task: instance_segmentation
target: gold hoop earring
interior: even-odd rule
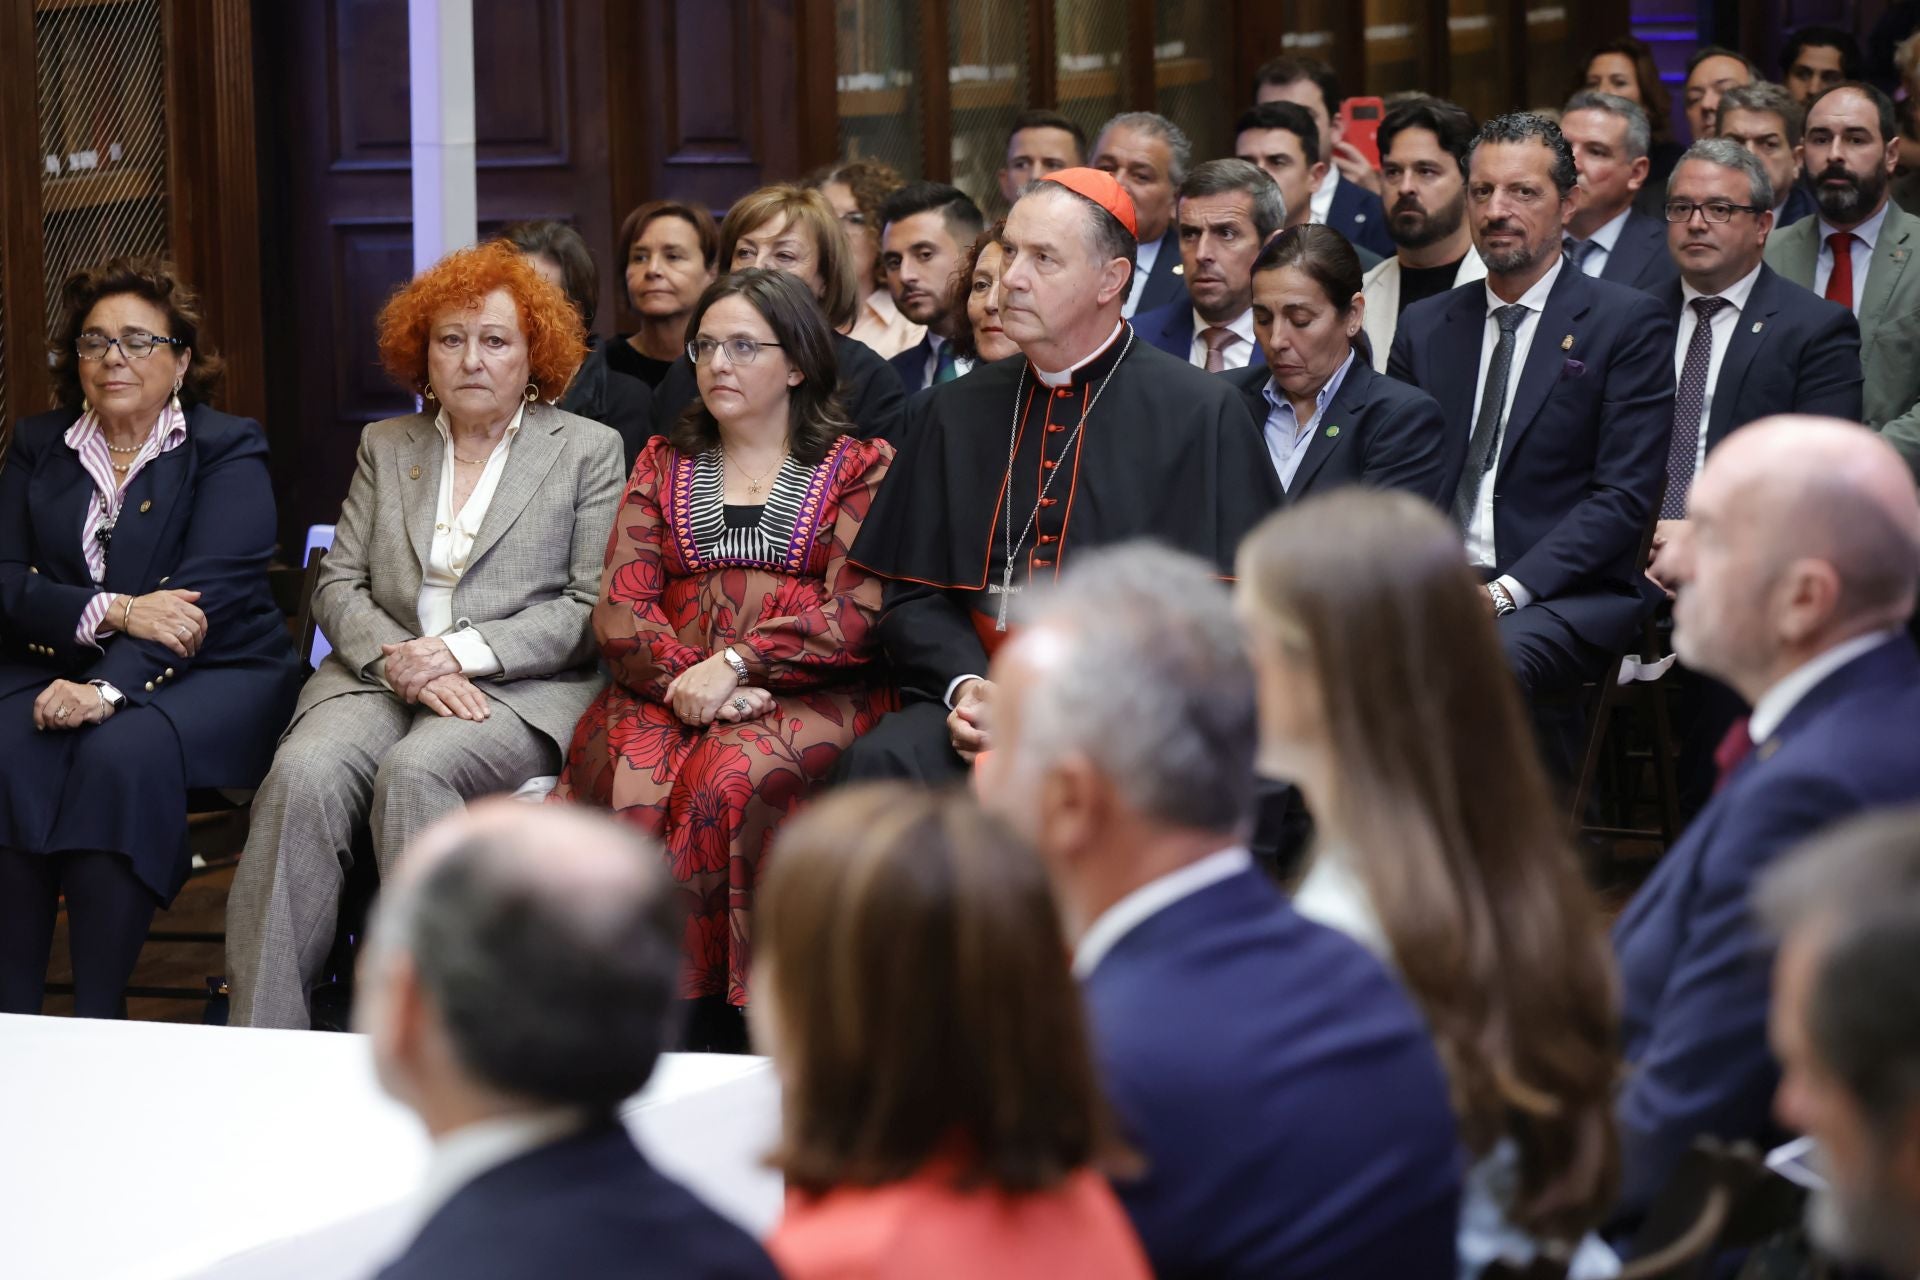
[[[431,385],[423,387],[422,396],[425,401],[430,403],[436,401],[436,397]]]
[[[179,414],[184,412],[179,396],[180,389],[183,384],[183,380],[176,380],[173,390],[171,402],[171,408],[174,413]]]
[[[539,390],[537,384],[529,381],[525,393],[525,401],[530,404],[535,403],[539,398]]]

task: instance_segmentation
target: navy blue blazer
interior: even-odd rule
[[[645,1276],[652,1280],[778,1280],[778,1272],[762,1248],[747,1234],[648,1163],[617,1121],[550,1144],[490,1170],[459,1191],[430,1218],[406,1252],[381,1271],[377,1280],[523,1280],[527,1277]]]
[[[1496,571],[1514,578],[1536,597],[1532,607],[1550,608],[1589,644],[1614,653],[1630,641],[1655,603],[1637,557],[1664,486],[1674,395],[1674,322],[1657,297],[1583,274],[1564,261],[1534,334],[1509,413],[1495,475],[1494,508]],[[1480,281],[1413,304],[1401,317],[1389,359],[1388,374],[1425,390],[1439,402],[1450,430],[1470,440],[1489,290]]]
[[[1174,302],[1147,312],[1136,313],[1131,322],[1139,339],[1184,361],[1191,361],[1194,332],[1194,313],[1190,298],[1183,297]],[[1248,368],[1264,369],[1266,364],[1263,347],[1255,340]]]
[[[1438,403],[1424,391],[1377,373],[1357,352],[1286,492],[1289,504],[1349,484],[1410,491],[1447,511],[1466,455],[1469,436],[1449,430]],[[1223,375],[1239,387],[1262,435],[1271,408],[1264,394],[1272,376],[1264,367],[1230,371]]]
[[[906,394],[891,366],[863,342],[835,332],[834,345],[838,367],[838,391],[858,438],[897,441],[905,410]],[[652,434],[668,436],[683,410],[699,396],[696,374],[690,360],[683,354],[672,364],[653,393],[650,413]]]
[[[1632,1068],[1618,1104],[1624,1160],[1623,1208],[1629,1216],[1646,1208],[1698,1134],[1763,1141],[1769,1136],[1769,1109],[1779,1073],[1766,1041],[1771,945],[1751,915],[1754,883],[1777,857],[1813,834],[1862,811],[1920,800],[1920,753],[1914,750],[1914,726],[1920,723],[1920,655],[1904,634],[1847,664],[1807,693],[1770,738],[1756,746],[1657,867],[1613,928],[1613,942],[1622,979],[1624,1056]]]
[[[1178,221],[1172,223],[1161,239],[1159,250],[1135,311],[1136,315],[1176,302],[1187,304],[1188,295],[1183,276],[1183,261],[1180,249]]]
[[[1785,202],[1775,210],[1774,230],[1789,226],[1818,212],[1817,203],[1805,186],[1797,182],[1791,188]]]
[[[1426,1026],[1397,981],[1357,942],[1299,917],[1258,871],[1248,870],[1179,900],[1126,933],[1084,981],[1098,1065],[1126,1137],[1148,1164],[1142,1177],[1115,1184],[1161,1280],[1206,1276],[1215,1280],[1315,1278],[1437,1280],[1454,1277],[1461,1153],[1446,1084]]]
[[[1804,413],[1860,422],[1862,414],[1862,374],[1859,325],[1850,309],[1824,299],[1762,264],[1751,294],[1738,319],[1721,364],[1708,417],[1708,449],[1714,449],[1733,430],[1771,414]],[[1663,298],[1677,329],[1685,304],[1678,280]]]
[[[1357,247],[1379,255],[1382,259],[1396,254],[1396,246],[1391,238],[1385,209],[1381,198],[1370,191],[1342,178],[1337,185],[1325,225],[1338,231]]]
[[[299,663],[265,575],[276,545],[276,520],[265,435],[258,423],[198,405],[188,411],[184,444],[151,460],[130,483],[111,543],[104,584],[93,584],[79,537],[97,487],[63,437],[80,414],[61,409],[18,422],[0,483],[0,698],[59,679],[109,681],[125,695],[130,707],[155,707],[167,717],[180,744],[187,787],[254,787],[264,776],[306,673]],[[116,633],[100,649],[75,640],[79,617],[99,590],[137,596],[163,589],[195,589],[208,624],[206,642],[193,657],[181,658],[156,642]],[[0,724],[0,745],[8,733],[32,729]]]
[[[1667,223],[1631,210],[1597,278],[1662,295],[1679,280],[1679,271],[1668,248]]]

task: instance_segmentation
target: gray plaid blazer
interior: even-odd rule
[[[603,684],[591,624],[609,535],[623,486],[621,438],[612,429],[542,403],[529,405],[453,599],[457,627],[477,628],[502,663],[502,671],[479,682],[483,690],[566,751],[577,721]],[[428,414],[416,414],[370,424],[361,436],[356,469],[313,599],[314,617],[334,649],[300,693],[294,724],[315,705],[342,694],[385,688],[372,670],[384,645],[420,636],[417,602],[431,541],[445,444]]]

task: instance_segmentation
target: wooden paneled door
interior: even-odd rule
[[[388,378],[377,362],[376,317],[387,296],[412,273],[408,27],[406,0],[255,0],[259,65],[275,69],[257,85],[264,136],[262,234],[267,245],[266,326],[269,379],[269,417],[284,546],[299,547],[306,525],[334,521],[351,477],[359,432],[370,422],[412,410],[413,396]],[[606,96],[605,0],[474,0],[478,200],[481,235],[519,218],[552,217],[576,224],[601,260],[601,330],[607,329],[614,286]]]

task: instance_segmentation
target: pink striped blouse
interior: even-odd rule
[[[119,517],[128,485],[151,460],[184,444],[187,432],[186,416],[170,403],[161,413],[144,444],[123,477],[114,471],[106,434],[93,411],[86,412],[66,431],[64,442],[73,449],[97,488],[81,528],[82,550],[93,581],[98,585],[105,580],[107,549],[98,536],[103,528],[111,531]],[[75,631],[77,642],[98,646],[98,640],[111,633],[104,624],[115,593],[100,591],[84,608]]]

